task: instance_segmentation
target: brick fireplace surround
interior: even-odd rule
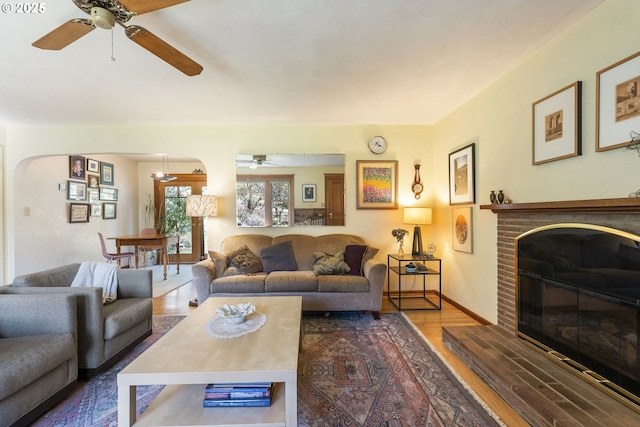
[[[516,303],[515,238],[532,229],[542,226],[561,223],[589,223],[618,229],[640,235],[640,198],[626,198],[555,202],[481,205],[480,209],[489,209],[498,215],[497,232],[497,283],[498,325],[470,327],[443,327],[443,341],[455,353],[532,425],[541,426],[617,426],[640,425],[640,408],[624,403],[597,388],[588,380],[562,366],[516,337]]]

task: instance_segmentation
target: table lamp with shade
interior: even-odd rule
[[[215,196],[207,195],[191,195],[187,197],[186,204],[186,216],[193,217],[200,217],[200,261],[204,260],[206,257],[204,245],[204,222],[202,218],[207,217],[217,216],[217,199]]]
[[[412,255],[423,255],[423,249],[420,225],[430,225],[432,222],[432,212],[431,208],[421,207],[404,207],[404,224],[414,224],[414,232],[412,248]]]
[[[204,236],[204,223],[203,218],[206,217],[217,216],[217,199],[215,196],[205,195],[191,195],[187,197],[186,204],[186,216],[193,217],[200,217],[200,261],[206,259]],[[189,306],[198,307],[198,302],[197,297],[189,301]]]

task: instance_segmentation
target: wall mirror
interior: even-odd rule
[[[236,222],[238,227],[279,227],[302,226],[345,226],[345,199],[344,182],[345,154],[238,154],[236,158]]]

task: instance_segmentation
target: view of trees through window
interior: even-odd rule
[[[291,190],[293,183],[293,175],[268,176],[270,175],[259,176],[237,176],[236,206],[237,226],[242,227],[286,227],[290,225],[293,205]]]
[[[165,233],[173,235],[180,235],[181,253],[192,253],[192,241],[191,218],[186,215],[186,199],[191,193],[191,186],[166,186],[164,198],[164,214],[162,223]],[[175,254],[176,250],[175,245],[169,248],[169,254]]]

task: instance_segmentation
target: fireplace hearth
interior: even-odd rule
[[[638,338],[640,323],[640,237],[617,229],[589,224],[562,223],[543,226],[529,231],[516,238],[517,266],[516,318],[518,335],[531,342],[583,373],[588,373],[604,386],[640,404],[640,366]]]

